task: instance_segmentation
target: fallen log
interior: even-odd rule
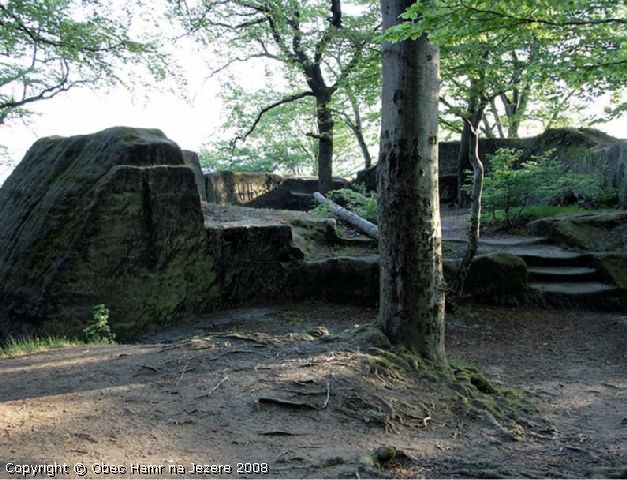
[[[340,206],[328,199],[318,192],[315,192],[313,195],[316,201],[321,204],[327,205],[336,216],[359,230],[368,236],[377,240],[379,240],[379,232],[377,226],[354,213]]]

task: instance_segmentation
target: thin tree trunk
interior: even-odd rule
[[[355,97],[349,92],[349,97],[354,117],[354,127],[352,129],[357,140],[362,153],[364,159],[365,169],[369,169],[372,164],[371,156],[366,142],[363,134],[363,130],[359,105]]]
[[[518,98],[518,104],[516,109],[516,113],[513,118],[511,124],[511,129],[510,138],[519,138],[519,132],[521,123],[523,116],[527,109],[528,103],[529,102],[530,88],[527,84],[522,90]]]
[[[372,165],[372,162],[370,153],[362,131],[360,126],[357,125],[354,133],[360,147],[364,161],[365,169],[369,169]]]
[[[342,111],[334,110],[336,114],[341,116],[345,123],[353,133],[357,141],[362,153],[364,159],[365,169],[371,168],[371,156],[366,142],[363,133],[360,113],[357,106],[353,105],[353,113],[354,117],[352,119],[349,115]]]
[[[472,262],[478,250],[480,236],[481,202],[484,172],[484,168],[479,156],[478,132],[473,128],[471,128],[471,141],[473,146],[471,155],[471,159],[473,170],[473,184],[471,198],[470,222],[467,247],[464,256],[448,291],[449,296],[453,299],[457,298],[462,295],[465,280],[467,276]]]
[[[457,165],[457,205],[460,209],[464,207],[466,203],[466,195],[462,188],[465,182],[465,171],[471,167],[468,157],[470,134],[469,126],[464,122],[461,135]]]
[[[505,138],[505,136],[502,125],[500,115],[499,117],[498,110],[494,99],[493,97],[490,101],[491,111],[493,114],[495,118],[495,122],[499,135],[500,138]]]
[[[477,94],[477,82],[473,79],[471,82],[470,93],[468,102],[467,115],[471,120],[471,124],[465,121],[464,122],[460,143],[460,148],[457,167],[458,191],[458,197],[457,201],[458,207],[463,208],[467,205],[467,194],[463,192],[463,187],[466,181],[466,171],[473,169],[471,160],[473,144],[472,143],[471,129],[478,126],[482,116],[483,110]]]
[[[446,364],[444,342],[444,283],[442,271],[441,238],[438,186],[438,136],[439,51],[424,35],[417,39],[394,43],[384,42],[382,50],[382,123],[378,183],[380,275],[380,303],[378,320],[391,340],[404,345],[416,353],[440,365]],[[401,15],[415,0],[381,0],[384,30],[399,23]]]
[[[333,167],[333,130],[334,126],[332,113],[329,107],[329,99],[323,99],[317,98],[318,143],[318,148],[317,163],[318,169],[319,189],[321,193],[325,194],[331,190],[333,186],[333,179],[332,175]]]
[[[485,134],[486,138],[493,139],[495,138],[494,130],[494,126],[490,124],[487,114],[484,112],[482,119],[483,126],[482,129]]]

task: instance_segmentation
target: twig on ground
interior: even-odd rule
[[[257,364],[254,368],[255,371],[260,370],[271,370],[272,368],[271,366],[267,366],[262,364]]]
[[[266,346],[272,346],[276,343],[269,340],[263,341],[265,340],[258,339],[252,336],[235,333],[226,333],[224,334],[214,334],[215,337],[220,338],[230,338],[240,340],[253,342],[260,345]]]
[[[237,350],[231,350],[220,353],[207,358],[205,358],[205,360],[210,361],[214,361],[222,357],[230,354],[245,353],[249,354],[251,353],[256,354],[256,352],[252,350],[245,350],[239,349]]]
[[[321,408],[324,409],[326,409],[329,403],[330,397],[330,381],[327,381],[326,384],[326,398]]]
[[[259,397],[256,402],[259,405],[269,404],[273,404],[278,406],[303,409],[317,410],[319,408],[311,403],[305,402],[299,402],[287,400],[280,399],[272,397]]]
[[[225,373],[224,374],[224,375],[220,381],[212,388],[212,390],[205,394],[196,397],[196,399],[206,398],[212,395],[229,377],[229,375]]]
[[[183,378],[183,377],[187,370],[187,368],[190,362],[191,358],[188,358],[182,370],[179,378],[177,382],[176,381],[175,389],[178,389],[179,386]]]
[[[159,353],[173,349],[182,347],[183,346],[190,343],[189,341],[182,341],[184,342],[179,342],[169,345],[164,346],[163,348],[159,350]]]

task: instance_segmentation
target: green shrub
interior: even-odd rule
[[[93,322],[83,329],[83,331],[89,343],[103,343],[105,344],[114,343],[115,339],[115,334],[111,332],[109,321],[109,309],[103,304],[99,304],[94,307],[93,312]]]
[[[488,171],[484,179],[483,192],[483,206],[486,212],[490,214],[494,223],[503,223],[507,226],[514,226],[521,223],[526,207],[535,206],[559,206],[575,199],[580,206],[597,207],[612,201],[616,194],[615,190],[605,188],[599,176],[570,172],[563,163],[554,157],[554,150],[549,150],[539,157],[535,157],[517,167],[522,155],[521,150],[503,148],[491,155],[487,155]],[[468,184],[463,187],[469,193],[472,185]],[[498,211],[503,220],[496,217]]]

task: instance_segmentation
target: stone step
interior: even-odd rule
[[[502,249],[507,249],[511,247],[516,247],[532,245],[543,244],[549,240],[545,237],[512,237],[508,238],[499,238],[497,239],[483,238],[478,241],[480,246],[492,247]],[[442,241],[459,244],[467,244],[467,238],[455,238],[457,237],[450,238],[444,237]]]
[[[561,294],[582,296],[607,292],[617,290],[617,287],[603,283],[597,282],[579,282],[559,283],[553,282],[549,283],[545,282],[533,282],[529,284],[530,288],[541,292],[545,294]]]
[[[536,292],[538,301],[545,307],[577,309],[597,311],[611,311],[624,312],[627,299],[627,291],[614,286],[599,282],[573,282],[561,283],[533,282],[529,284],[530,291]]]
[[[587,267],[541,267],[537,266],[528,268],[528,273],[530,282],[548,283],[559,282],[588,282],[603,279],[602,273],[596,269]]]
[[[576,252],[569,251],[553,246],[539,246],[537,247],[523,247],[508,249],[507,251],[520,257],[525,261],[528,267],[588,267],[592,266],[590,256]]]

